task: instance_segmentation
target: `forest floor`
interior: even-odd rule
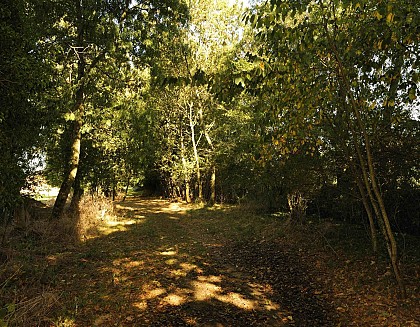
[[[94,236],[82,235],[83,242],[64,246],[60,240],[48,241],[34,235],[27,235],[27,241],[3,251],[3,263],[0,267],[0,289],[4,296],[0,313],[0,327],[25,322],[25,326],[166,326],[410,326],[420,326],[419,272],[420,268],[418,242],[414,247],[405,249],[403,267],[407,282],[408,299],[399,301],[389,267],[385,258],[376,258],[354,250],[354,244],[369,246],[364,230],[356,229],[350,234],[349,229],[333,223],[314,223],[301,227],[286,227],[279,217],[267,215],[257,215],[243,208],[225,206],[201,207],[169,202],[164,200],[134,197],[116,204],[116,219],[110,220],[95,231]]]

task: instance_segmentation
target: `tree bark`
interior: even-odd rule
[[[362,183],[356,172],[355,173],[355,177],[361,198],[363,204],[368,218],[370,229],[372,248],[373,253],[376,254],[378,253],[377,233],[374,220],[374,216],[371,208],[369,204],[368,198]]]
[[[382,195],[377,184],[377,180],[373,164],[372,154],[366,133],[364,131],[366,141],[366,145],[367,161],[370,174],[373,191],[375,195],[381,212],[382,218],[384,224],[385,230],[387,234],[390,247],[390,253],[389,253],[392,265],[396,279],[400,289],[401,295],[404,299],[406,296],[406,291],[404,283],[401,274],[398,263],[398,258],[397,245],[396,240],[393,233],[383,199]]]
[[[215,202],[216,196],[216,168],[214,163],[212,163],[211,168],[210,190],[210,203],[212,206]],[[213,152],[214,152],[214,146],[207,128],[204,123],[203,110],[201,109],[200,108],[199,113],[200,123],[204,132],[205,137],[208,144]]]
[[[81,129],[82,125],[81,118],[77,120],[73,121],[73,130],[71,134],[72,141],[70,161],[69,164],[69,168],[65,176],[62,183],[57,197],[52,211],[52,216],[55,220],[61,218],[64,212],[66,202],[71,189],[75,180],[79,164],[80,155],[81,133]],[[79,105],[83,108],[83,103]],[[84,109],[79,108],[80,112]]]
[[[216,200],[216,167],[213,165],[211,169],[211,173],[210,190],[211,190],[210,197],[210,204],[214,204]]]
[[[190,187],[189,178],[188,169],[185,156],[185,152],[184,137],[182,131],[182,127],[181,129],[181,141],[180,139],[181,145],[181,157],[183,168],[184,177],[185,189],[185,200],[187,203],[191,203],[190,191]]]
[[[83,190],[81,186],[81,179],[82,179],[80,167],[77,171],[75,179],[73,185],[73,193],[71,201],[70,208],[74,209],[78,208],[81,198],[83,194]]]
[[[74,127],[70,136],[71,140],[71,148],[68,171],[66,172],[57,197],[52,212],[52,218],[57,219],[61,218],[63,214],[68,196],[75,180],[79,165],[81,145],[81,129],[83,125],[84,107],[84,81],[86,64],[84,56],[84,51],[83,47],[84,41],[84,27],[82,9],[82,2],[77,1],[78,22],[77,27],[77,46],[75,49],[77,57],[78,69],[77,80],[76,78],[77,86],[75,96],[75,104],[72,112],[75,117],[72,123]]]
[[[196,172],[198,191],[198,197],[200,201],[203,199],[203,191],[201,179],[200,160],[198,153],[197,144],[195,137],[195,126],[196,124],[194,120],[193,113],[193,106],[190,102],[188,105],[189,109],[189,121],[191,133],[191,138],[192,142],[195,161],[196,167]]]
[[[123,198],[122,201],[124,202],[128,194],[128,190],[130,183],[131,177],[131,173],[129,173],[129,176],[128,176],[126,185]]]

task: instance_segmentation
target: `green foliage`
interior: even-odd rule
[[[419,170],[413,159],[418,157],[418,146],[413,143],[411,137],[418,134],[417,122],[412,120],[409,110],[414,106],[418,91],[418,75],[416,71],[419,63],[416,55],[419,45],[415,39],[418,32],[415,22],[419,19],[418,6],[408,0],[404,6],[391,2],[375,3],[360,1],[305,2],[273,1],[256,8],[246,16],[245,20],[252,25],[258,40],[249,55],[253,68],[245,70],[237,77],[237,84],[243,84],[249,93],[258,95],[261,100],[257,108],[264,113],[266,130],[260,159],[274,164],[281,156],[284,163],[290,162],[295,171],[285,173],[299,185],[299,176],[308,169],[301,169],[293,164],[296,156],[306,155],[330,160],[330,178],[324,179],[328,185],[334,175],[349,170],[357,148],[366,145],[352,107],[357,106],[372,148],[378,177],[383,188],[391,198],[405,180],[419,180],[411,174]],[[396,151],[396,144],[404,148],[404,143],[413,150]],[[390,211],[397,210],[390,201]],[[404,183],[404,188],[417,188]],[[339,165],[334,173],[334,162]],[[328,176],[319,172],[317,176]],[[401,138],[402,133],[409,137]],[[348,186],[354,189],[356,184]]]
[[[74,3],[64,3],[56,13],[53,33],[54,37],[44,38],[45,47],[52,49],[51,60],[55,63],[56,71],[60,81],[56,94],[52,95],[59,100],[56,108],[62,117],[56,121],[47,150],[48,172],[51,180],[59,184],[69,167],[71,153],[73,126],[75,122],[81,121],[82,127],[81,131],[82,145],[77,179],[84,185],[93,190],[118,188],[129,181],[134,172],[138,173],[142,164],[136,159],[139,155],[139,146],[131,140],[133,123],[132,117],[134,112],[141,111],[142,97],[146,94],[150,80],[149,68],[150,60],[159,53],[160,37],[176,31],[186,18],[185,7],[176,1],[156,2],[145,4],[133,4],[117,1],[115,2],[85,2],[81,5]],[[78,99],[82,93],[82,107],[74,106]]]
[[[50,80],[48,74],[50,70],[49,64],[41,60],[40,54],[36,41],[40,34],[36,13],[32,6],[24,1],[11,1],[0,4],[0,142],[0,165],[2,169],[0,176],[0,220],[11,218],[14,208],[19,201],[20,191],[25,184],[27,178],[36,167],[36,156],[45,131],[49,124],[46,109],[40,102],[42,93],[48,89]]]

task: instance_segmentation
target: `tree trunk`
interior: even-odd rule
[[[354,129],[351,118],[348,114],[351,109],[350,109],[346,100],[347,96],[347,90],[343,84],[339,84],[339,95],[342,100],[343,98],[342,106],[337,109],[339,117],[346,117],[347,121],[338,120],[338,127],[329,116],[327,116],[330,126],[334,131],[335,135],[338,139],[338,143],[343,150],[346,159],[349,163],[350,168],[357,185],[362,202],[369,220],[370,231],[372,246],[372,251],[376,254],[378,250],[377,235],[375,224],[375,218],[369,201],[372,197],[368,197],[366,193],[365,187],[370,187],[367,178],[362,178],[366,175],[366,171],[363,158],[360,151],[358,143],[354,144],[356,151],[360,169],[359,170],[354,158],[354,150],[351,150],[345,140],[354,138],[358,134]],[[367,192],[372,191],[368,188]],[[356,137],[356,143],[358,138]]]
[[[216,196],[216,168],[214,164],[214,162],[211,167],[211,171],[210,190],[210,203],[212,206],[215,202]],[[199,113],[200,123],[204,132],[205,137],[208,144],[213,152],[214,152],[214,146],[211,139],[208,131],[207,128],[204,123],[203,112],[202,108],[201,110],[200,108]]]
[[[361,197],[366,213],[367,214],[370,228],[370,233],[372,246],[372,250],[374,254],[377,254],[378,252],[377,231],[375,226],[373,213],[368,201],[367,195],[359,178],[356,175],[356,179],[359,190]]]
[[[383,224],[383,230],[394,274],[402,297],[405,298],[406,294],[405,286],[402,278],[398,263],[398,258],[397,245],[390,223],[383,199],[382,195],[377,184],[377,180],[376,173],[374,168],[372,150],[371,152],[370,140],[365,127],[357,104],[351,93],[350,98],[352,104],[352,108],[354,113],[362,136],[364,140],[364,145],[367,162],[366,162],[369,174],[369,179],[366,175],[366,172],[364,177],[366,188],[369,192],[374,194],[369,194],[371,201],[371,203],[374,208],[378,218]],[[362,156],[359,152],[359,158]],[[369,191],[371,187],[372,191]]]
[[[198,189],[198,197],[200,201],[203,199],[203,191],[201,179],[200,163],[200,159],[198,153],[197,147],[197,143],[195,137],[195,124],[193,116],[193,105],[190,103],[188,104],[189,108],[189,120],[191,132],[191,138],[192,142],[195,161],[196,167],[196,173]]]
[[[188,169],[187,164],[185,156],[185,152],[184,137],[182,131],[182,127],[181,129],[181,141],[180,139],[181,145],[181,156],[183,168],[184,177],[185,187],[185,200],[187,203],[191,203],[190,191],[190,187]]]
[[[214,205],[216,198],[216,169],[214,165],[213,164],[212,169],[210,185],[211,194],[210,195],[210,204]]]
[[[73,185],[73,195],[71,201],[70,208],[74,209],[78,208],[81,198],[83,194],[83,190],[81,186],[81,174],[80,169],[78,169],[76,175]]]
[[[397,244],[392,230],[387,212],[385,206],[382,195],[377,184],[375,170],[374,171],[373,160],[369,142],[369,141],[366,137],[366,147],[368,167],[369,169],[373,191],[376,197],[381,213],[383,221],[390,245],[390,257],[395,276],[400,289],[401,295],[404,299],[406,296],[406,291],[404,283],[401,274],[398,263],[398,259]]]
[[[71,140],[71,149],[68,170],[65,175],[62,183],[52,211],[52,218],[57,219],[61,218],[63,214],[68,196],[75,180],[79,165],[81,145],[81,129],[83,124],[84,106],[84,81],[86,64],[84,56],[83,37],[84,39],[84,27],[82,9],[82,2],[77,2],[78,17],[77,34],[77,45],[76,49],[77,55],[78,72],[77,77],[77,87],[75,95],[75,104],[72,113],[76,116],[72,123],[74,127],[70,136]]]
[[[131,173],[130,173],[127,179],[127,183],[125,189],[123,199],[122,201],[124,202],[126,198],[128,193],[128,189],[130,184],[131,177]]]
[[[72,141],[70,162],[69,169],[66,174],[62,183],[57,197],[52,211],[52,216],[55,220],[61,218],[64,212],[65,207],[68,196],[75,180],[78,168],[80,155],[81,131],[82,124],[80,120],[76,120],[72,123],[74,124],[73,130],[71,135]]]

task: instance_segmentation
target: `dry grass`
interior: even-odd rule
[[[100,227],[110,221],[115,220],[113,203],[109,199],[86,197],[81,200],[77,210],[68,210],[60,220],[51,220],[51,207],[34,200],[27,201],[24,206],[17,209],[11,223],[0,225],[0,235],[4,240],[0,249],[0,326],[46,326],[52,325],[44,319],[55,306],[59,305],[59,294],[44,285],[54,285],[55,263],[51,258],[61,257],[67,251],[77,248],[79,244],[90,238],[98,236]]]
[[[11,223],[0,226],[0,235],[4,243],[0,252],[0,258],[6,255],[7,244],[19,243],[22,239],[31,240],[40,240],[47,243],[58,242],[61,244],[74,244],[92,237],[97,236],[99,227],[105,223],[116,219],[114,215],[114,205],[109,199],[102,197],[97,197],[93,198],[88,196],[81,199],[78,208],[69,208],[61,219],[57,220],[51,220],[51,207],[35,200],[31,200],[23,207],[17,209]]]
[[[76,221],[75,230],[77,237],[80,241],[84,241],[90,238],[100,235],[99,228],[106,223],[117,219],[114,213],[114,204],[108,198],[102,197],[83,197],[80,202],[78,209],[73,213],[73,217]]]
[[[54,292],[46,291],[41,294],[32,298],[24,300],[14,303],[9,303],[6,307],[7,313],[2,320],[0,318],[0,324],[1,322],[6,326],[27,326],[40,325],[45,319],[45,318],[58,300],[58,295]]]

